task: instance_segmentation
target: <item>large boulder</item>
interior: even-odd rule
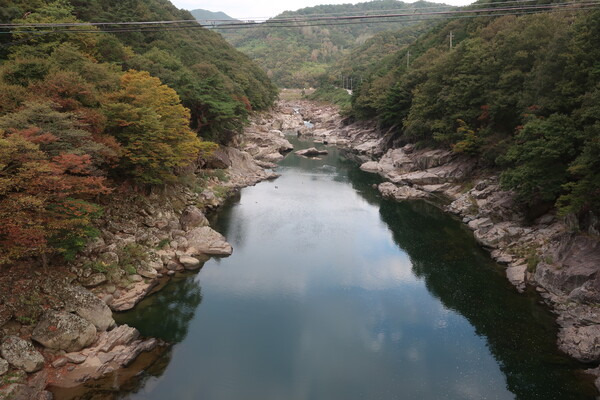
[[[582,362],[597,362],[600,358],[600,326],[595,324],[587,326],[571,326],[559,329],[558,338],[558,342],[560,349],[578,360]]]
[[[384,182],[378,186],[378,189],[382,195],[387,198],[391,198],[397,200],[397,201],[413,199],[425,199],[431,196],[430,194],[421,190],[408,186],[397,186],[390,182]]]
[[[536,281],[547,290],[554,293],[567,294],[585,285],[585,291],[596,295],[589,297],[590,302],[600,302],[600,275],[598,265],[600,265],[600,242],[584,235],[565,233],[559,237],[553,251],[550,256],[553,262],[542,261],[537,267],[535,274]]]
[[[32,339],[48,348],[56,350],[64,350],[68,352],[73,352],[78,351],[88,346],[93,343],[96,337],[97,330],[93,324],[74,314],[54,311],[48,311],[44,315],[33,331]]]
[[[203,254],[210,255],[227,256],[232,254],[233,250],[231,245],[227,243],[224,236],[209,227],[200,227],[194,229],[187,233],[185,237],[188,241],[188,248],[185,252],[186,254],[191,256]]]
[[[15,336],[9,336],[5,338],[0,347],[0,353],[4,359],[13,366],[29,373],[35,372],[43,368],[44,364],[44,358],[35,348],[32,343]]]
[[[197,258],[183,255],[179,257],[179,262],[183,265],[186,270],[196,270],[200,269],[203,263]]]
[[[194,228],[199,227],[208,226],[209,222],[201,210],[194,206],[187,206],[184,210],[180,218],[180,222],[183,230],[188,231]]]
[[[62,298],[65,304],[65,308],[67,312],[73,312],[91,323],[96,327],[98,331],[105,331],[116,324],[112,316],[112,312],[108,306],[99,298],[89,291],[80,286],[67,286],[62,291]]]
[[[227,152],[220,148],[215,150],[206,162],[205,168],[212,169],[226,169],[232,165],[232,161],[228,156]]]
[[[313,147],[311,148],[301,150],[294,152],[298,155],[306,157],[317,157],[321,155],[327,155],[329,151],[325,150],[319,150]]]

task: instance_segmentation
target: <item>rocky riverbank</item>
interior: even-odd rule
[[[131,309],[146,296],[161,288],[169,277],[181,272],[199,270],[211,256],[229,256],[233,249],[222,235],[212,229],[206,216],[240,188],[278,177],[269,168],[293,147],[277,130],[267,129],[262,115],[257,115],[245,133],[234,139],[231,147],[222,146],[209,161],[197,164],[188,184],[142,193],[129,188],[117,188],[112,195],[103,201],[104,215],[96,222],[99,234],[74,261],[67,265],[52,266],[45,270],[31,265],[16,266],[5,272],[0,284],[0,398],[23,399],[51,399],[52,395],[48,388],[67,397],[85,394],[88,385],[95,390],[104,386],[98,383],[100,378],[114,391],[163,354],[168,345],[152,338],[142,339],[136,329],[126,326],[116,326],[112,313]],[[139,354],[147,355],[143,361],[137,362]]]
[[[551,211],[532,219],[516,202],[514,193],[502,189],[497,174],[479,167],[477,160],[440,149],[419,149],[412,145],[395,143],[393,132],[380,132],[371,124],[359,123],[347,124],[334,107],[305,102],[296,102],[280,106],[280,111],[289,113],[280,119],[287,120],[300,113],[296,126],[291,128],[301,135],[311,137],[317,143],[333,144],[349,149],[363,160],[361,167],[364,171],[380,174],[386,181],[377,187],[382,195],[400,201],[410,199],[423,199],[434,203],[460,218],[472,230],[477,241],[488,250],[498,263],[505,265],[507,277],[520,292],[532,288],[537,290],[556,314],[559,331],[557,341],[560,349],[576,359],[593,367],[600,362],[600,245],[597,220],[592,216],[586,230],[582,231],[574,217],[560,217]],[[309,128],[301,121],[310,121],[314,127]],[[599,368],[590,372],[600,376]],[[596,383],[600,390],[600,377]]]

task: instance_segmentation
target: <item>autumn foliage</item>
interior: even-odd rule
[[[177,182],[176,169],[189,165],[197,158],[200,147],[200,139],[189,128],[190,113],[181,103],[177,93],[147,72],[132,71],[123,74],[121,78],[121,90],[110,95],[108,104],[103,108],[108,119],[107,132],[114,136],[123,145],[123,156],[118,171],[125,176],[129,176],[140,182],[148,184],[161,184]]]
[[[0,264],[6,263],[24,256],[58,252],[67,255],[75,249],[91,233],[89,228],[92,219],[101,209],[85,200],[97,195],[109,193],[104,177],[90,175],[92,165],[90,156],[64,153],[52,157],[40,150],[40,146],[37,142],[41,136],[31,135],[29,130],[23,133],[18,131],[10,134],[2,133],[0,139]]]
[[[133,50],[114,37],[92,33],[82,34],[31,35],[23,30],[13,34],[15,44],[0,52],[0,266],[27,257],[40,257],[45,260],[49,255],[60,255],[68,259],[76,254],[96,232],[93,220],[102,214],[102,209],[97,204],[101,197],[110,193],[113,187],[125,181],[131,186],[165,185],[178,182],[183,171],[199,157],[207,157],[217,147],[214,143],[202,141],[190,127],[190,111],[184,107],[176,91],[148,72],[130,70],[124,73],[122,64],[133,56]],[[33,7],[33,12],[16,12],[19,23],[78,22],[69,3],[61,0],[33,6],[26,2],[17,2],[24,10]]]

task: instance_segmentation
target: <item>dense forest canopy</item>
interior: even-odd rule
[[[361,47],[353,56],[354,60],[368,60],[352,65],[353,70],[363,70],[363,79],[353,96],[350,114],[356,119],[376,119],[381,126],[396,131],[396,145],[410,142],[429,146],[444,147],[478,159],[482,166],[501,171],[504,187],[517,190],[522,201],[532,210],[542,210],[555,203],[562,213],[575,213],[584,219],[592,212],[600,212],[600,38],[600,10],[580,11],[444,21],[420,36],[413,44],[381,57],[377,64],[368,62],[373,46]],[[455,45],[450,49],[448,39],[452,31]],[[382,52],[388,51],[381,44]]]
[[[268,75],[279,87],[301,88],[318,85],[320,76],[334,63],[348,54],[355,47],[362,44],[378,32],[394,31],[407,26],[415,26],[423,23],[417,17],[409,20],[393,20],[336,25],[326,22],[322,25],[291,28],[264,27],[220,30],[223,36],[238,49],[248,55],[266,70]],[[274,19],[323,15],[360,15],[368,12],[372,14],[383,13],[388,10],[403,9],[405,13],[429,7],[441,5],[424,1],[410,3],[394,0],[381,0],[355,4],[327,5],[305,8],[295,11],[287,11],[279,15]]]
[[[119,183],[144,187],[181,182],[182,176],[198,158],[206,156],[217,147],[212,141],[225,142],[242,128],[250,111],[268,108],[277,96],[277,91],[263,71],[246,56],[236,51],[217,34],[199,27],[185,30],[156,30],[145,32],[103,33],[99,28],[87,27],[85,33],[73,31],[80,28],[71,27],[48,34],[36,32],[45,28],[18,28],[0,38],[0,216],[0,265],[28,256],[61,255],[69,259],[95,234],[92,220],[101,214],[101,208],[96,204],[99,196],[108,194]],[[177,9],[166,0],[99,0],[91,1],[71,0],[0,0],[0,22],[21,24],[177,20],[194,20],[190,13]]]

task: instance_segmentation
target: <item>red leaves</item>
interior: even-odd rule
[[[65,154],[64,153],[58,156],[57,156],[52,159],[52,163],[53,171],[57,174],[62,174],[66,173],[75,174],[86,174],[90,172],[91,162],[91,156],[87,155]]]
[[[24,256],[38,254],[52,251],[48,245],[49,239],[64,231],[75,233],[91,223],[91,216],[98,212],[98,207],[82,200],[110,192],[104,177],[90,175],[92,163],[90,155],[84,154],[63,153],[51,158],[39,149],[39,145],[35,143],[41,137],[35,129],[25,130],[25,136],[20,132],[0,138],[0,166],[5,165],[11,167],[0,169],[0,264],[12,261]]]
[[[51,133],[43,132],[40,128],[36,127],[32,127],[17,131],[14,133],[20,135],[27,139],[30,142],[36,144],[47,144],[55,142],[59,139]]]

